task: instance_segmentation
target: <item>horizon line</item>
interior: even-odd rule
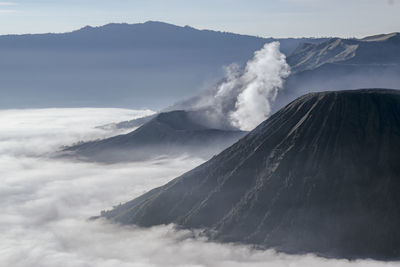
[[[279,38],[271,36],[264,36],[254,35],[243,33],[239,33],[227,31],[220,30],[204,29],[197,28],[189,25],[184,25],[184,26],[162,21],[152,20],[148,20],[144,22],[131,23],[123,22],[110,22],[105,24],[95,25],[87,25],[67,31],[53,32],[36,32],[18,33],[0,34],[0,37],[11,36],[39,35],[54,34],[64,34],[73,33],[82,30],[86,28],[93,28],[93,29],[105,27],[111,25],[127,25],[131,26],[149,23],[155,23],[164,24],[181,28],[190,28],[194,30],[203,31],[207,31],[245,36],[253,37],[263,39],[300,39],[304,38],[311,39],[335,38],[348,39],[360,39],[373,36],[380,35],[386,35],[396,33],[400,33],[398,32],[378,33],[370,35],[364,36],[337,36],[333,35],[329,36],[293,36],[279,37]]]

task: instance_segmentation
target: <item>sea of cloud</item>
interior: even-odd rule
[[[399,264],[368,261],[327,260],[310,255],[294,256],[276,253],[272,250],[262,251],[243,246],[210,242],[188,231],[176,230],[170,225],[145,229],[132,226],[121,226],[101,220],[92,221],[88,218],[145,192],[164,183],[201,163],[201,159],[184,157],[172,159],[163,159],[137,163],[113,164],[106,165],[52,158],[51,154],[62,146],[85,140],[97,139],[121,133],[115,130],[100,129],[95,126],[152,114],[152,111],[139,111],[120,109],[40,109],[36,110],[0,110],[0,266],[25,267],[93,267],[158,266],[338,266],[398,266]]]

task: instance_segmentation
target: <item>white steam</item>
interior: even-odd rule
[[[253,59],[247,63],[246,68],[242,76],[235,81],[242,89],[235,104],[236,109],[229,114],[233,125],[243,130],[251,130],[268,117],[271,111],[271,103],[276,99],[278,92],[283,86],[284,79],[290,74],[290,67],[286,62],[285,57],[279,50],[279,42],[273,42],[264,46],[264,48],[256,52]]]
[[[201,163],[202,160],[190,158],[171,159],[138,163],[105,165],[45,158],[37,155],[53,151],[59,145],[67,145],[82,138],[91,139],[116,133],[92,128],[94,121],[99,124],[105,124],[122,118],[143,115],[147,113],[128,110],[94,109],[52,109],[50,110],[24,110],[0,111],[0,211],[0,266],[27,267],[150,267],[164,266],[233,267],[239,266],[254,267],[258,266],[275,267],[291,266],[296,267],[311,267],[398,266],[398,263],[370,261],[327,260],[310,255],[292,256],[276,253],[272,250],[263,251],[244,246],[208,242],[203,238],[194,236],[188,231],[177,231],[171,225],[148,228],[124,227],[104,221],[88,221],[88,217],[98,215],[100,211],[136,197],[149,190],[164,183]]]
[[[221,128],[238,128],[242,130],[251,130],[268,117],[271,112],[271,106],[276,98],[280,89],[283,87],[285,78],[289,76],[290,72],[290,68],[286,61],[285,55],[280,52],[280,46],[279,42],[266,43],[261,50],[255,52],[253,57],[242,70],[237,64],[233,64],[225,68],[225,76],[224,81],[214,88],[205,92],[201,95],[175,105],[170,109],[186,109],[198,111],[202,120],[207,123],[212,127]]]

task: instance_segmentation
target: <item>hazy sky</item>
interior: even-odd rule
[[[177,0],[10,0],[4,1],[0,0],[0,34],[20,33],[55,32],[71,31],[86,25],[96,26],[112,22],[121,22],[134,23],[155,20],[167,22],[179,25],[188,25],[198,28],[204,28],[263,36],[286,37],[311,36],[341,36],[348,37],[400,31],[400,0],[246,0],[205,0],[199,1]]]

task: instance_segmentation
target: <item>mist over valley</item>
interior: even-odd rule
[[[118,1],[84,1],[78,3],[62,0],[55,2],[14,0],[0,3],[0,20],[8,33],[15,29],[25,34],[0,34],[0,241],[0,266],[33,267],[60,267],[265,266],[327,266],[400,266],[400,197],[400,39],[397,1],[323,1],[306,1],[246,2]],[[56,33],[48,31],[59,27]]]

